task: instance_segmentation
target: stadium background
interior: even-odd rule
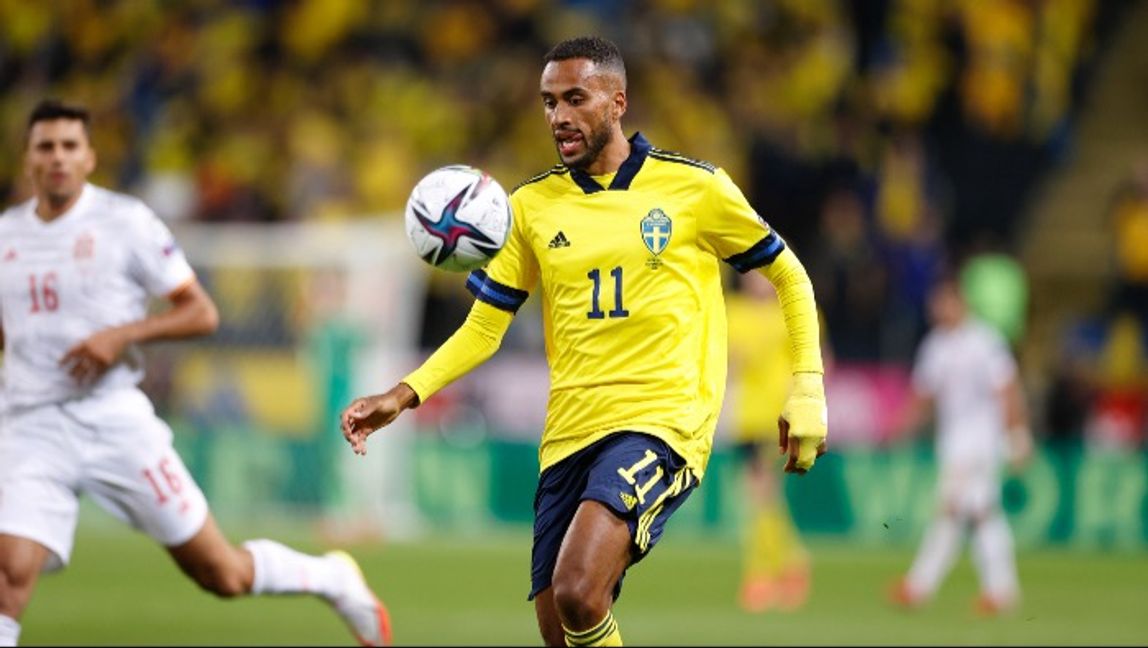
[[[675,518],[656,558],[636,569],[617,612],[633,643],[1046,643],[1144,643],[1148,629],[1141,607],[1148,592],[1148,369],[1148,41],[1148,2],[1082,0],[913,0],[774,2],[608,1],[376,2],[361,0],[120,2],[91,0],[0,4],[0,189],[11,203],[28,195],[20,170],[24,117],[37,99],[54,95],[93,107],[100,184],[139,194],[170,224],[221,307],[223,326],[210,340],[151,348],[146,388],[177,432],[177,444],[232,538],[278,534],[311,548],[347,546],[392,607],[400,643],[535,644],[533,611],[526,601],[530,513],[546,384],[537,300],[529,301],[494,359],[373,440],[367,458],[352,457],[339,436],[335,413],[355,395],[388,387],[459,324],[471,302],[460,275],[431,272],[408,252],[400,212],[414,180],[439,165],[463,161],[486,168],[508,188],[554,161],[536,95],[541,55],[557,39],[593,31],[616,40],[628,59],[631,108],[624,124],[662,146],[721,164],[809,266],[825,315],[834,367],[827,376],[833,449],[809,476],[785,480],[789,501],[814,550],[814,595],[804,611],[753,617],[736,608],[741,501],[724,427],[707,482]],[[974,621],[969,604],[976,586],[966,558],[930,609],[909,617],[884,605],[884,587],[906,568],[929,511],[932,480],[928,438],[895,438],[890,424],[904,400],[908,362],[923,330],[923,291],[944,266],[967,262],[974,303],[1011,336],[1019,355],[1041,450],[1029,467],[1006,483],[1005,502],[1017,536],[1024,605],[1014,618]],[[95,509],[86,509],[73,567],[44,581],[25,620],[25,643],[342,643],[344,631],[313,601],[218,603],[184,582],[160,550]]]

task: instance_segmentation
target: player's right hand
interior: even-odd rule
[[[404,383],[400,383],[386,393],[358,398],[344,409],[340,418],[343,435],[356,454],[366,455],[366,439],[370,434],[394,421],[403,410],[418,404],[418,396],[411,387]]]
[[[1026,426],[1019,426],[1009,430],[1006,447],[1006,459],[1011,470],[1018,472],[1024,468],[1033,455],[1034,449],[1034,444],[1031,431]]]
[[[122,328],[110,328],[97,332],[68,349],[58,364],[67,369],[74,380],[81,385],[89,385],[94,382],[119,360],[130,341]]]

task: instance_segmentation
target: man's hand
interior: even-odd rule
[[[1008,431],[1006,450],[1006,458],[1010,469],[1016,472],[1022,471],[1033,455],[1034,445],[1032,434],[1027,426],[1015,426]]]
[[[826,452],[827,410],[821,373],[802,372],[794,375],[793,387],[779,420],[779,454],[789,454],[784,471],[803,474],[812,467],[816,459]]]
[[[122,329],[112,328],[97,332],[69,349],[59,362],[60,366],[67,368],[71,376],[81,385],[90,384],[100,377],[107,369],[118,361],[130,341]]]
[[[340,420],[343,434],[355,453],[361,455],[366,455],[366,439],[370,434],[394,421],[402,411],[418,404],[418,396],[410,386],[404,383],[400,383],[386,393],[355,399],[342,413]]]

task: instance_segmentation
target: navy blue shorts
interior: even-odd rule
[[[618,432],[610,435],[548,468],[541,474],[534,502],[535,517],[532,556],[532,585],[528,601],[550,586],[560,547],[580,503],[585,500],[599,501],[625,521],[631,532],[631,564],[639,562],[661,537],[665,522],[687,498],[697,484],[685,461],[662,440],[646,434],[631,432]],[[613,590],[615,600],[621,592],[621,577]]]

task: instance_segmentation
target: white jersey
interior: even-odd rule
[[[937,452],[942,461],[1001,459],[1005,445],[1003,402],[999,393],[1017,374],[1016,364],[1004,338],[988,326],[970,317],[952,330],[933,329],[925,338],[918,352],[912,376],[913,386],[919,392],[934,399],[936,410]]]
[[[168,296],[194,279],[194,273],[166,225],[140,200],[88,184],[72,209],[47,223],[35,215],[35,198],[0,214],[0,319],[5,341],[2,381],[8,409],[26,408],[137,385],[143,376],[142,355],[134,345],[92,385],[80,387],[59,362],[68,349],[98,331],[145,318],[150,297]]]

